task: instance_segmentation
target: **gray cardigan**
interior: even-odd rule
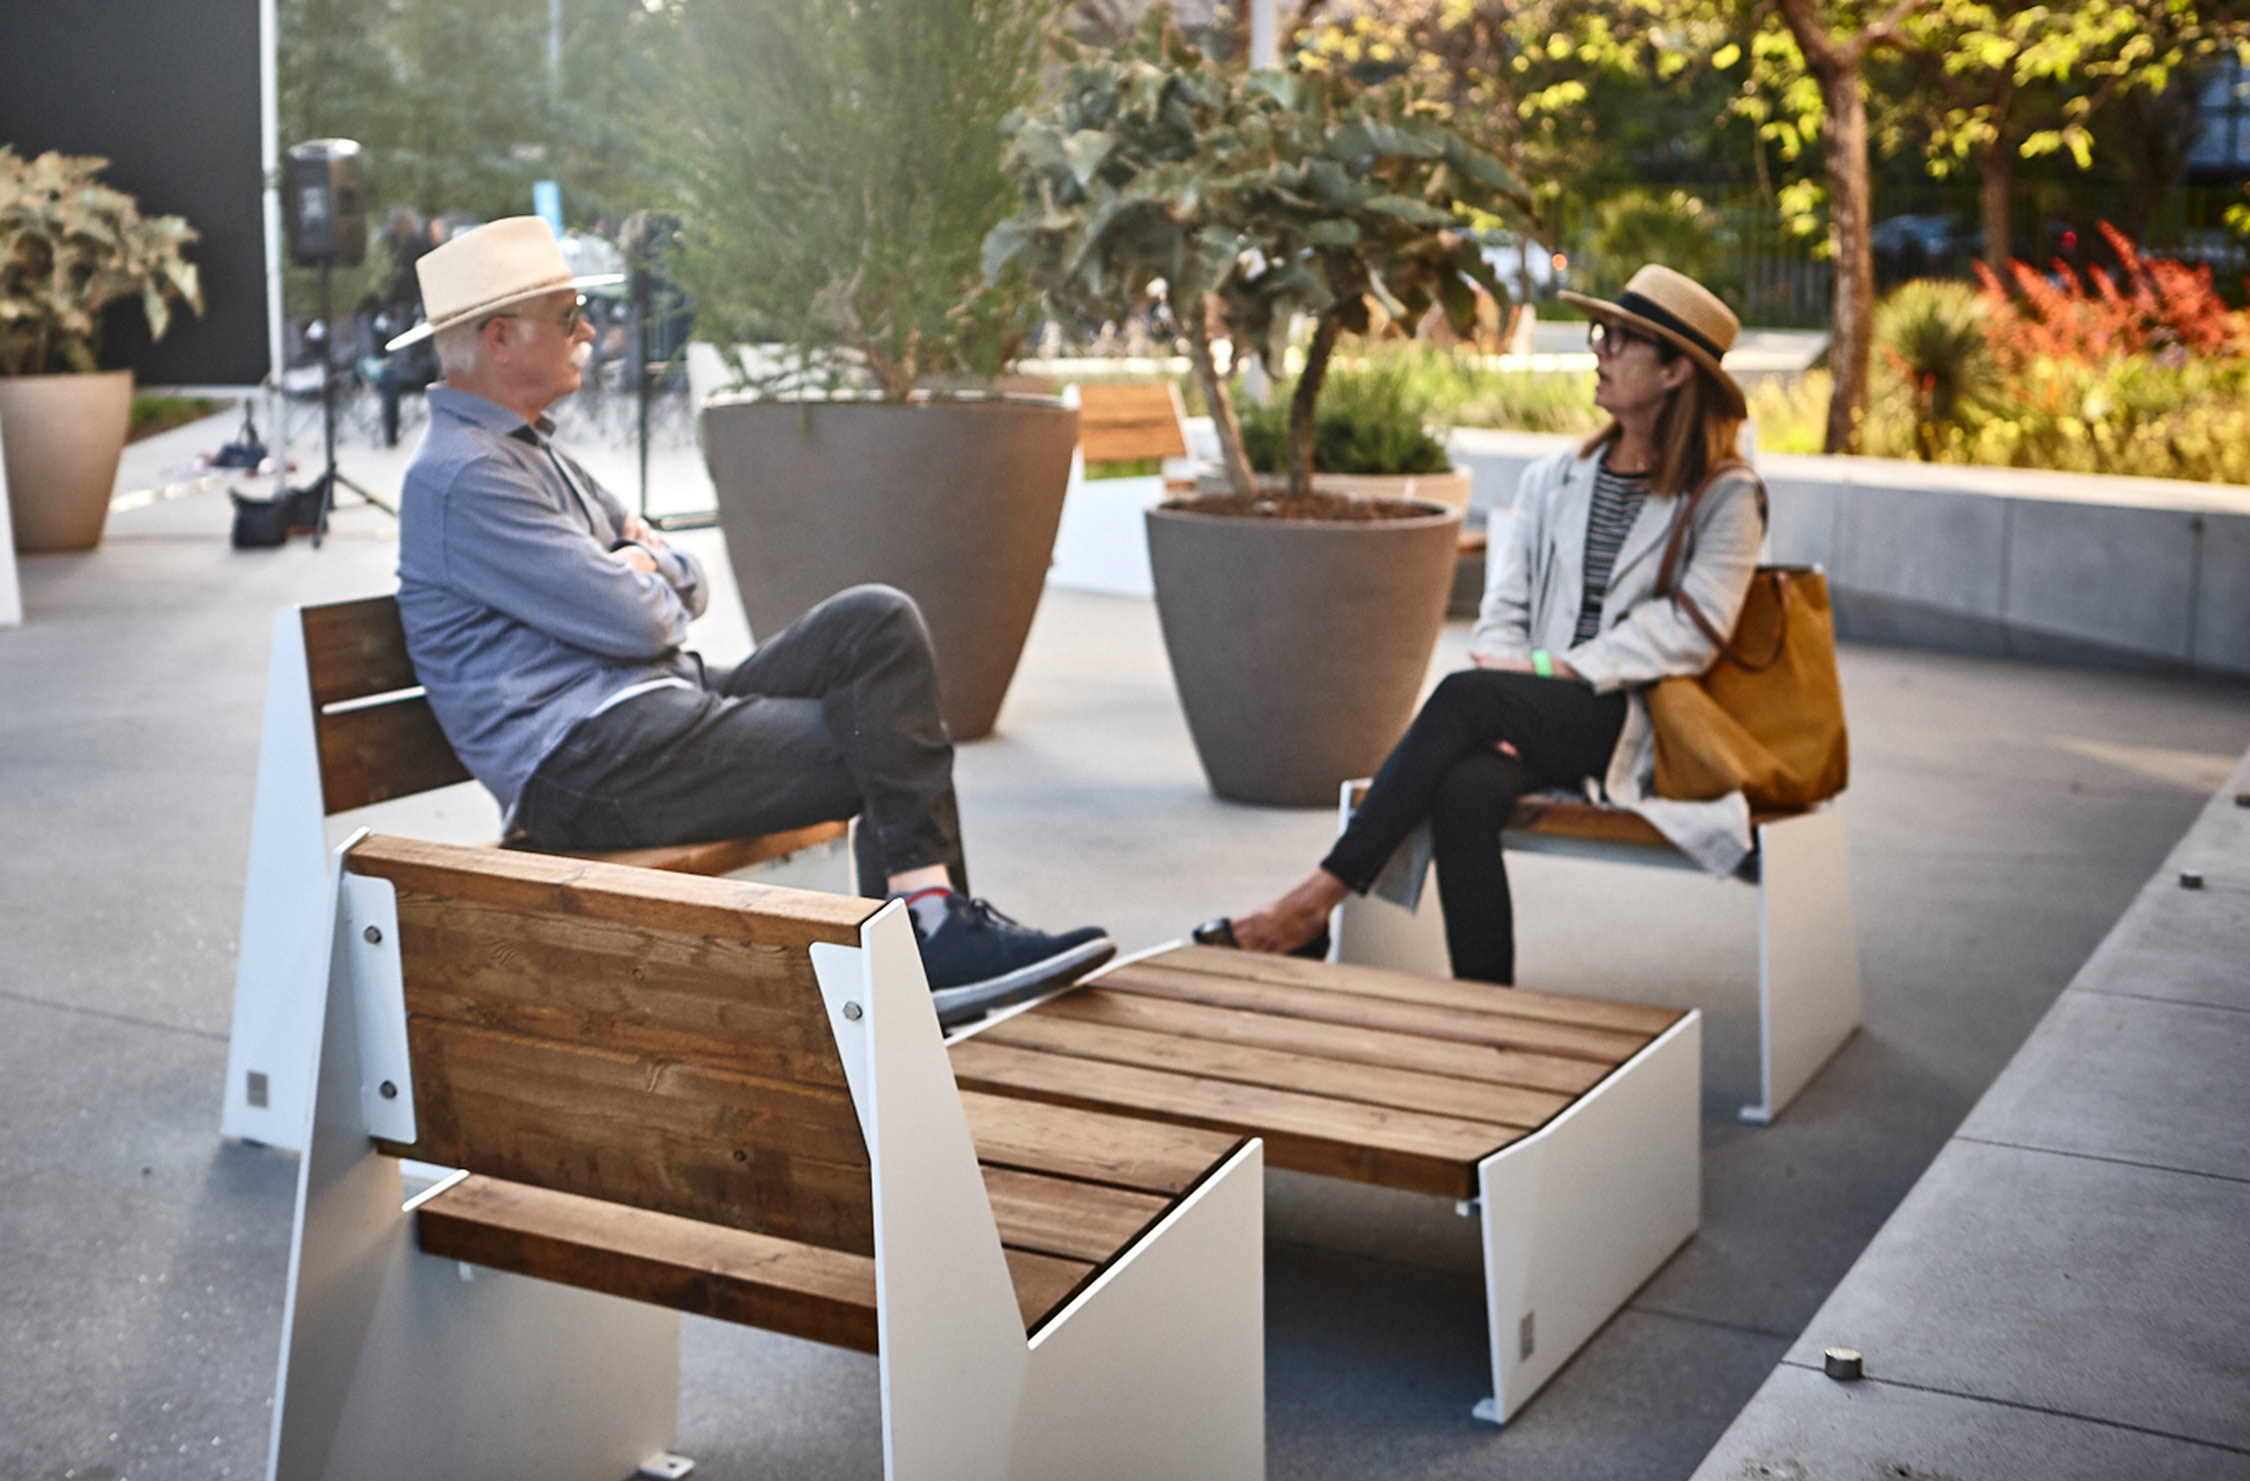
[[[1664,548],[1680,498],[1649,496],[1617,553],[1596,635],[1583,643],[1572,643],[1582,601],[1585,542],[1597,460],[1570,449],[1536,461],[1522,475],[1506,540],[1490,550],[1485,594],[1470,646],[1473,655],[1524,660],[1540,647],[1568,662],[1600,692],[1627,691],[1628,713],[1599,791],[1600,799],[1642,814],[1697,864],[1719,875],[1733,872],[1751,849],[1749,809],[1740,792],[1711,802],[1677,802],[1651,796],[1655,741],[1640,690],[1664,676],[1700,674],[1717,657],[1713,645],[1675,603],[1654,596]],[[1764,490],[1754,471],[1722,472],[1698,501],[1675,578],[1721,632],[1732,629],[1756,567],[1764,535]],[[1373,891],[1410,907],[1418,897],[1428,855],[1426,829],[1400,850]]]

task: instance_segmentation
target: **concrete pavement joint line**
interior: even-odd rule
[[[1927,1384],[1919,1384],[1868,1374],[1854,1383],[1883,1386],[1982,1403],[2053,1417],[2067,1418],[2118,1430],[2172,1440],[2239,1455],[2250,1455],[2250,1449],[2170,1431],[2028,1402]],[[1783,1364],[1816,1374],[1824,1372],[1820,1366],[1784,1357]]]
[[[1774,1339],[1785,1342],[1793,1341],[1798,1334],[1767,1329],[1749,1324],[1725,1321],[1720,1319],[1670,1311],[1629,1301],[1623,1309],[1685,1323]]]
[[[2179,1007],[2192,1007],[2234,1013],[2250,1013],[2250,1007],[2238,1004],[2157,996],[2100,987],[2072,987],[2069,991],[2086,995],[2095,995]]]
[[[86,1015],[135,1026],[161,1031],[178,1033],[222,1043],[228,1042],[228,1034],[146,1019],[131,1015],[39,998],[0,988],[0,998],[21,1004]]]
[[[1957,1133],[1952,1140],[1997,1148],[2030,1152],[2214,1180],[2233,1184],[2250,1186],[2250,1179],[2236,1176],[2123,1157],[1998,1140]]]

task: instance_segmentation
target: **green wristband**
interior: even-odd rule
[[[1553,664],[1550,654],[1545,649],[1533,649],[1531,655],[1532,669],[1536,676],[1550,679],[1553,675]]]

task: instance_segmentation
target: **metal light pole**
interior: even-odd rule
[[[1278,0],[1249,0],[1250,35],[1249,59],[1252,69],[1270,69],[1279,67],[1277,8]]]

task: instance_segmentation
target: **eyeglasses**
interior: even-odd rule
[[[582,295],[576,295],[572,306],[557,320],[550,320],[565,338],[573,336],[585,319],[586,298]],[[479,325],[503,318],[513,319],[526,317],[515,312],[503,312],[490,315]]]
[[[1661,351],[1666,347],[1654,337],[1621,327],[1596,321],[1589,326],[1588,343],[1594,354],[1604,358],[1615,357],[1635,343],[1647,344]]]

